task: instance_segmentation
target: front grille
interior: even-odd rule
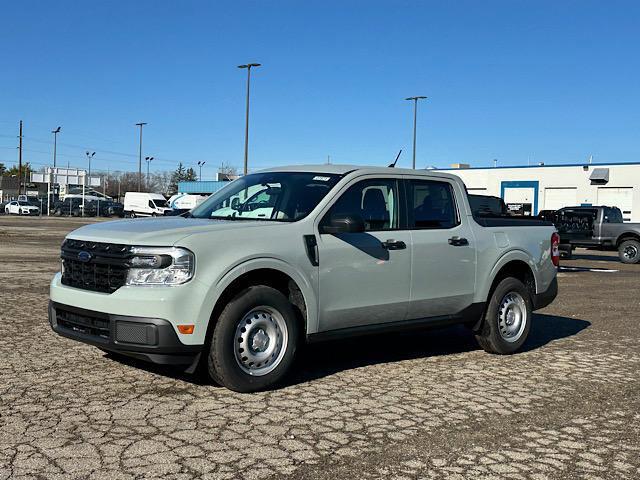
[[[56,322],[59,326],[77,333],[109,340],[110,336],[109,321],[108,319],[99,318],[76,313],[62,309],[56,309]]]
[[[63,266],[62,284],[73,287],[88,290],[107,293],[111,293],[125,284],[129,267],[128,262],[132,255],[130,245],[115,244],[68,239],[62,244],[61,255]]]

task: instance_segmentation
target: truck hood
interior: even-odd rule
[[[102,222],[84,226],[70,233],[66,238],[99,242],[116,243],[131,245],[160,246],[172,246],[184,238],[193,234],[207,232],[212,232],[235,229],[260,228],[266,226],[283,225],[285,223],[261,221],[214,220],[179,217],[172,217],[164,218],[149,218],[131,219]]]

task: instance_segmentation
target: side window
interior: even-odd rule
[[[398,194],[397,181],[392,179],[373,179],[359,182],[349,188],[336,202],[322,220],[322,224],[329,223],[333,215],[360,215],[364,221],[366,231],[378,231],[393,230],[398,228]]]
[[[622,213],[619,208],[612,208],[610,213],[610,217],[609,222],[612,223],[623,223],[624,221]]]
[[[439,181],[423,180],[409,180],[408,199],[409,228],[414,229],[449,229],[459,224],[452,188],[449,183]]]
[[[148,206],[153,209],[154,207],[155,209],[155,207],[154,203],[150,200],[148,202]]]

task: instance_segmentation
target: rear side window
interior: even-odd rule
[[[608,208],[606,209],[605,210],[605,223],[623,223],[623,219],[622,212],[617,208]]]
[[[451,185],[446,182],[426,180],[410,180],[408,183],[408,206],[409,228],[414,229],[449,229],[459,224],[457,212]]]

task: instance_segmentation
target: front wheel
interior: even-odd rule
[[[530,330],[532,315],[532,302],[530,293],[525,285],[519,279],[508,277],[500,281],[494,290],[488,303],[484,320],[480,332],[475,336],[479,344],[486,352],[497,354],[509,354],[518,350],[526,340]]]
[[[640,262],[640,241],[633,239],[627,240],[621,243],[618,249],[619,258],[623,263],[628,264],[635,264]]]
[[[251,392],[265,389],[275,384],[284,377],[292,365],[297,347],[299,331],[296,314],[290,302],[280,291],[268,286],[259,285],[250,287],[239,294],[227,304],[217,321],[211,342],[207,365],[210,377],[216,382],[232,390],[239,392]]]

